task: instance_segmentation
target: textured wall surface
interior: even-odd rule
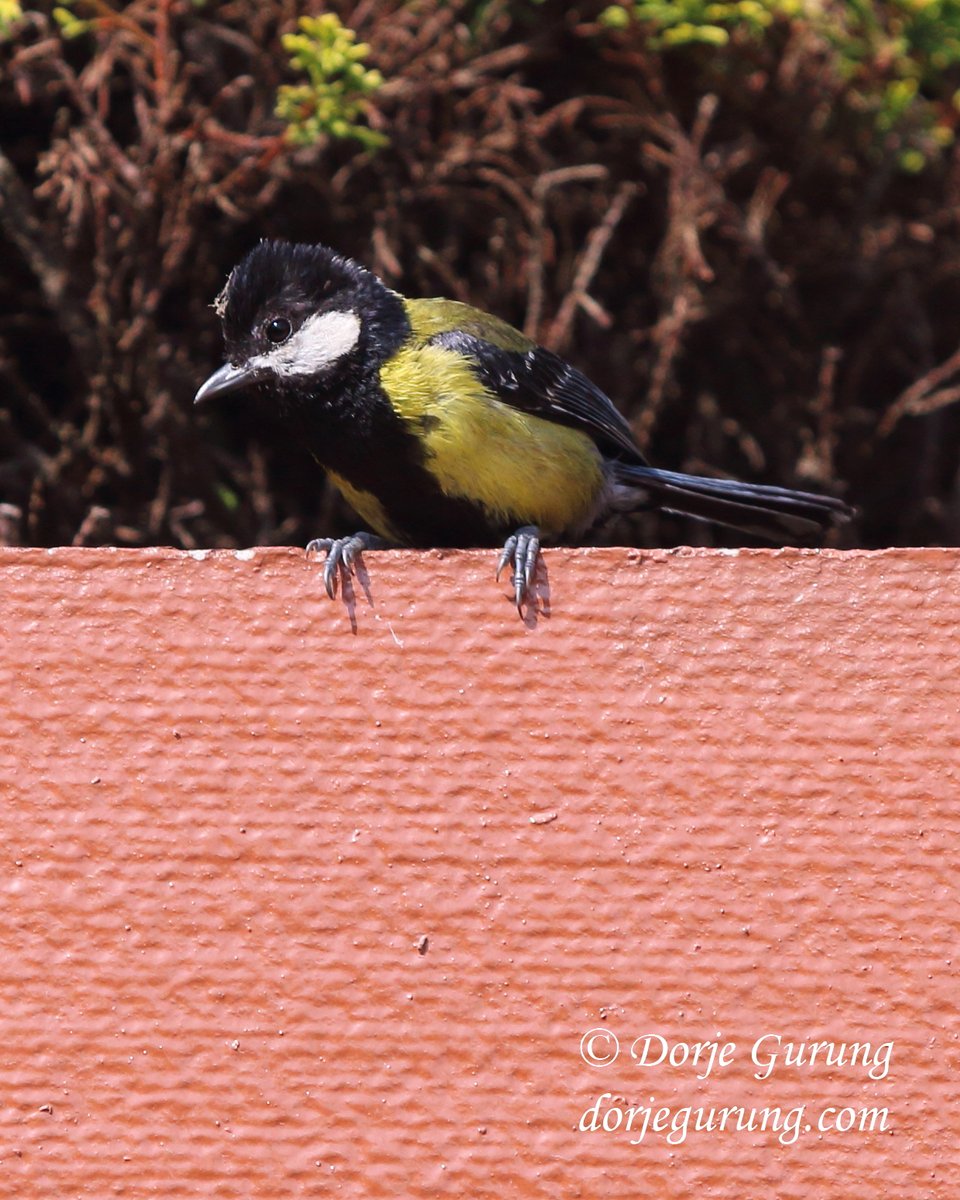
[[[0,841],[0,1194],[25,1200],[80,1197],[513,1197],[804,1198],[956,1198],[960,1184],[959,886],[960,842],[960,552],[927,550],[878,553],[549,551],[537,615],[520,620],[485,553],[367,555],[368,578],[347,604],[325,599],[316,564],[281,549],[195,556],[165,551],[26,550],[0,553],[3,616]],[[675,1061],[640,1063],[646,1034],[662,1036]],[[842,1063],[809,1062],[811,1042],[831,1042]]]

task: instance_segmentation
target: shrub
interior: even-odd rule
[[[621,404],[654,462],[840,491],[864,510],[850,539],[866,544],[955,541],[960,535],[960,419],[951,406],[960,369],[953,315],[960,304],[960,157],[954,143],[957,1],[788,7],[785,3],[629,5],[612,28],[603,6],[466,0],[334,4],[294,27],[286,3],[237,0],[215,5],[183,0],[77,0],[62,11],[0,4],[0,312],[0,536],[35,543],[238,545],[350,531],[355,521],[319,482],[316,465],[274,431],[253,405],[197,414],[191,396],[221,354],[212,301],[233,263],[262,235],[327,242],[361,259],[409,294],[447,294],[496,312],[574,360]],[[611,532],[642,544],[739,539],[662,515]]]

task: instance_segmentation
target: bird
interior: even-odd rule
[[[509,564],[517,609],[529,598],[542,544],[579,544],[617,512],[662,510],[703,519],[776,541],[805,540],[849,519],[853,511],[842,499],[807,492],[665,470],[649,465],[624,417],[604,392],[565,359],[531,340],[502,319],[456,300],[405,298],[357,262],[323,245],[263,239],[234,267],[213,306],[222,323],[226,361],[198,388],[196,405],[246,392],[257,395],[301,441],[368,528],[348,537],[312,539],[306,550],[325,554],[324,586],[333,599],[339,574],[346,581],[363,551],[389,547],[498,547],[497,579]]]

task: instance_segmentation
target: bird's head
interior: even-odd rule
[[[381,360],[402,335],[402,302],[376,276],[326,247],[264,240],[234,268],[214,306],[223,324],[226,363],[207,379],[196,394],[195,404],[248,388],[283,396],[306,396],[329,389],[341,375],[372,354]]]

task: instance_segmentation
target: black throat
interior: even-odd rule
[[[295,424],[310,453],[324,466],[367,490],[375,472],[374,459],[382,459],[387,445],[397,451],[410,437],[379,384],[379,370],[400,348],[411,332],[401,297],[387,289],[372,276],[359,287],[357,301],[362,324],[358,345],[329,371],[310,379],[300,379],[287,383],[279,395],[284,417]]]

